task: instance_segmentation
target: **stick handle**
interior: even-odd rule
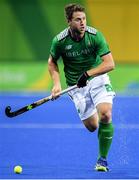
[[[73,85],[75,86],[68,87],[67,89],[61,91],[60,95],[62,95],[72,90],[77,88],[77,85]]]
[[[39,100],[34,103],[38,105],[37,106],[49,101],[50,100],[54,99],[52,97],[52,95],[51,95],[49,96],[48,96]],[[63,90],[59,93],[56,95],[60,96],[66,93],[67,93],[72,90],[78,87],[76,86],[78,85],[73,85],[75,86],[68,87],[68,88]]]

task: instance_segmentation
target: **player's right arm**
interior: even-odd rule
[[[48,61],[48,69],[50,74],[53,81],[52,95],[54,99],[58,96],[56,95],[61,92],[61,87],[60,76],[59,69],[57,64],[54,60],[52,56],[50,54]]]
[[[61,87],[60,76],[58,65],[57,62],[61,54],[59,46],[59,42],[57,38],[57,36],[55,37],[54,38],[51,45],[50,51],[50,55],[48,61],[48,69],[53,81],[52,95],[54,99],[55,98],[56,98],[58,93],[62,92],[61,91]]]

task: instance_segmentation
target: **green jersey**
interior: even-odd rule
[[[51,46],[50,53],[52,56],[55,62],[61,57],[62,57],[64,65],[64,69],[66,80],[67,85],[71,86],[72,85],[76,84],[78,79],[81,74],[90,69],[94,67],[97,67],[102,61],[101,56],[108,54],[110,51],[107,43],[102,33],[95,29],[95,28],[87,26],[86,29],[84,36],[80,41],[75,41],[71,36],[69,30],[69,28],[67,28],[56,36],[54,38]]]

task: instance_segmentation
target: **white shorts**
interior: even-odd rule
[[[103,74],[105,75],[101,75],[94,78],[88,82],[87,86],[86,86],[82,88],[78,88],[73,90],[68,93],[74,103],[78,113],[81,120],[84,120],[90,117],[97,112],[96,107],[98,104],[103,103],[110,103],[112,104],[115,93],[112,88],[112,86],[110,82],[109,77],[107,74]]]

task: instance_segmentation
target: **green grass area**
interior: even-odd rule
[[[47,69],[47,67],[46,63],[22,63],[14,63],[9,64],[5,63],[7,64],[1,64],[0,69],[0,91],[19,91],[28,89],[35,81],[39,81],[42,77],[44,73]]]
[[[25,63],[21,64],[21,63],[8,64],[4,64],[4,63],[0,65],[0,91],[26,91],[34,84],[40,82],[43,78],[45,84],[45,78],[47,79],[47,89],[45,90],[50,90],[52,86],[52,82],[50,78],[50,77],[43,77],[48,73],[47,62],[43,62],[39,63]],[[131,91],[130,87],[133,85],[137,86],[137,89],[133,89],[138,91],[139,87],[139,65],[135,64],[137,65],[116,65],[116,66],[115,70],[109,73],[113,87],[116,92],[122,92]],[[65,78],[64,75],[63,69],[63,65],[60,61],[59,63],[60,75],[61,76],[62,88],[66,88]],[[44,91],[44,89],[41,90]]]

